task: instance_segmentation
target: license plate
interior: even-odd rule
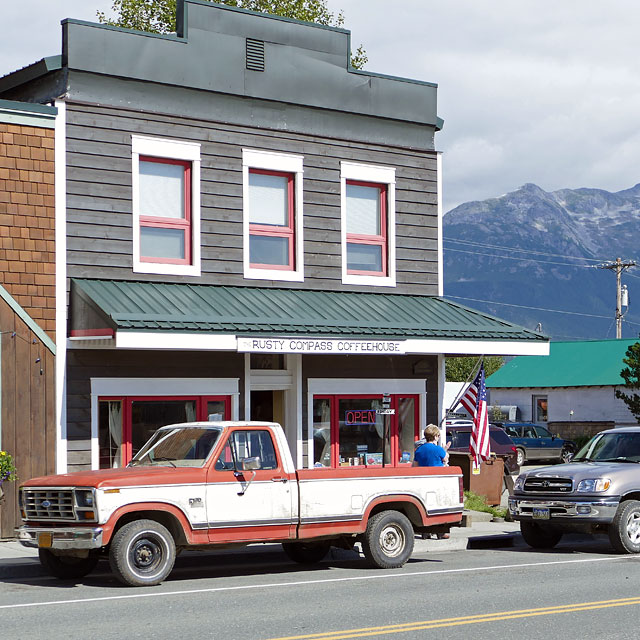
[[[532,514],[533,519],[544,519],[549,520],[550,516],[549,508],[545,507],[533,507]]]
[[[39,533],[38,538],[38,546],[41,548],[52,548],[52,533],[48,532],[43,533]]]

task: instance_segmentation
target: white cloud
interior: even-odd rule
[[[369,56],[368,70],[439,83],[439,116],[445,119],[445,129],[436,136],[437,149],[444,151],[444,186],[445,210],[463,201],[496,196],[531,181],[548,190],[587,186],[619,191],[640,182],[640,133],[636,133],[640,110],[640,75],[637,69],[637,26],[640,22],[640,2],[634,0],[444,0],[328,0],[332,11],[343,9],[354,46],[363,43]],[[47,56],[61,53],[61,20],[67,17],[96,21],[96,10],[108,11],[112,0],[3,0],[2,14],[5,28],[0,46],[0,75]]]

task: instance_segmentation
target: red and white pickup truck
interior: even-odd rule
[[[111,568],[121,582],[132,586],[157,585],[170,574],[178,551],[279,541],[290,558],[301,563],[319,562],[332,546],[352,549],[357,541],[371,564],[383,568],[401,567],[412,555],[415,533],[445,532],[462,518],[463,494],[461,469],[454,467],[350,467],[295,470],[282,428],[278,424],[250,422],[195,422],[167,426],[159,429],[125,468],[54,475],[31,479],[20,488],[20,508],[24,525],[17,530],[22,545],[39,548],[40,561],[48,572],[60,578],[78,578],[90,573],[102,555],[108,555]]]

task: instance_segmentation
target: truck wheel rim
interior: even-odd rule
[[[627,526],[626,528],[628,537],[633,544],[637,544],[640,543],[640,512],[634,511],[629,517],[627,521]]]
[[[405,540],[404,533],[401,528],[396,525],[387,525],[382,531],[379,539],[380,543],[380,547],[387,557],[393,557],[398,556],[403,550],[405,546]]]
[[[146,574],[154,572],[162,561],[163,555],[163,550],[161,544],[156,540],[149,536],[145,536],[135,540],[131,547],[129,555],[131,563],[137,572]]]

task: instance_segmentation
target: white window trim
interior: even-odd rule
[[[341,161],[341,231],[342,265],[342,284],[354,284],[358,285],[396,287],[396,252],[395,229],[395,168]],[[387,186],[387,276],[372,276],[351,274],[347,273],[347,242],[346,219],[346,180],[354,180],[384,184]]]
[[[200,152],[201,145],[197,143],[132,135],[132,202],[133,224],[133,272],[140,273],[192,276],[201,276],[200,207],[200,168],[201,163]],[[140,200],[139,177],[139,155],[187,161],[191,161],[191,243],[192,265],[177,265],[162,263],[141,262],[140,257]]]
[[[173,396],[207,396],[226,395],[231,396],[231,420],[239,421],[239,378],[233,378],[117,378],[91,378],[91,469],[99,469],[99,398],[107,396],[145,396],[149,397],[158,396],[162,397]]]
[[[243,259],[244,277],[249,279],[304,282],[303,203],[303,156],[261,150],[243,149],[242,154],[243,184]],[[249,249],[249,169],[259,169],[285,172],[294,174],[295,248],[295,270],[251,268]]]

